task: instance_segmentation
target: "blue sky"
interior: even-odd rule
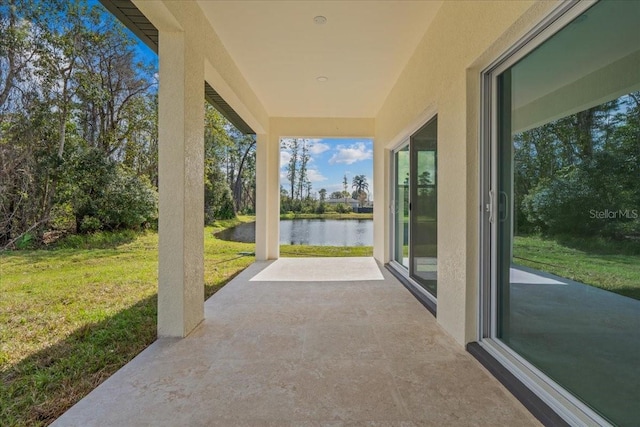
[[[343,190],[343,176],[346,174],[349,185],[349,192],[353,191],[351,184],[354,175],[365,175],[369,186],[370,197],[372,198],[373,192],[373,143],[371,139],[361,138],[325,138],[323,139],[311,139],[310,160],[308,166],[308,173],[312,186],[312,194],[317,192],[322,188],[326,189],[328,194]],[[289,182],[286,177],[286,167],[291,155],[285,150],[281,150],[280,159],[280,183],[287,189]]]

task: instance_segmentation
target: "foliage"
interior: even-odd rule
[[[346,205],[342,203],[338,203],[335,208],[336,212],[344,214],[344,213],[348,213],[352,212],[352,208],[348,205]]]
[[[205,184],[205,224],[209,225],[213,224],[215,220],[225,219],[230,219],[235,217],[234,202],[232,198],[231,191],[227,183],[221,170],[215,167],[208,169]]]
[[[579,236],[596,235],[618,239],[640,238],[640,187],[636,179],[640,174],[640,92],[633,92],[620,98],[521,133],[514,136],[515,154],[515,175],[516,233],[541,232],[550,235],[574,234]]]
[[[369,186],[365,175],[357,175],[353,177],[352,184],[352,188],[354,188],[354,191],[352,195],[352,198],[359,201],[359,206],[362,207],[367,203],[368,197]]]
[[[75,230],[87,232],[104,228],[138,227],[155,216],[155,191],[151,186],[157,184],[157,147],[155,82],[152,67],[135,59],[135,41],[117,20],[97,4],[88,5],[84,0],[71,1],[13,0],[0,5],[0,247],[20,241],[29,233],[38,241],[51,229],[72,228],[61,223],[73,222]]]
[[[60,204],[70,204],[76,223],[76,232],[93,232],[101,229],[114,230],[125,228],[138,229],[145,224],[154,222],[157,217],[157,193],[145,176],[138,176],[104,156],[95,148],[73,154],[69,159],[66,173],[61,183],[58,197]]]
[[[29,247],[72,232],[91,233],[100,230],[135,229],[154,224],[157,217],[158,151],[156,72],[155,64],[142,61],[137,53],[137,41],[120,22],[97,2],[73,1],[11,0],[0,4],[0,247]],[[242,134],[208,104],[205,113],[205,209],[208,222],[255,210],[255,137]]]
[[[236,129],[214,108],[206,103],[205,108],[205,149],[206,153],[205,174],[205,211],[206,223],[210,224],[214,219],[228,219],[239,213],[251,213],[255,211],[255,136],[242,134]]]
[[[314,212],[317,208],[317,203],[315,199],[311,194],[312,186],[308,176],[308,163],[310,160],[310,150],[314,143],[308,139],[296,138],[287,138],[281,140],[281,150],[285,152],[290,156],[286,168],[286,176],[289,183],[288,190],[281,186],[281,213],[290,211],[301,212]],[[326,189],[324,193],[326,196]]]

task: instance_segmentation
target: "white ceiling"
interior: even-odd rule
[[[442,3],[443,0],[397,1],[218,1],[198,0],[199,4],[239,68],[271,116],[292,117],[374,117],[381,106]],[[314,24],[314,16],[323,15],[328,19],[324,25]],[[315,79],[319,76],[326,76],[329,80],[321,83]]]

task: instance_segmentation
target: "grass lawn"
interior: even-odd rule
[[[49,423],[126,363],[156,339],[157,287],[157,233],[149,232],[141,234],[126,232],[114,234],[98,234],[88,237],[72,236],[61,242],[54,249],[0,253],[0,426],[44,425]],[[205,292],[207,298],[255,260],[253,256],[241,256],[238,252],[254,252],[254,245],[216,240],[212,233],[240,221],[222,221],[205,230]]]
[[[322,246],[299,245],[280,245],[280,256],[283,257],[369,257],[373,256],[373,246],[342,247]]]
[[[546,239],[539,236],[517,236],[514,242],[514,262],[521,265],[544,271],[582,283],[590,285],[636,299],[640,299],[640,244],[636,242],[613,242],[598,238],[586,239],[574,239],[568,238]]]

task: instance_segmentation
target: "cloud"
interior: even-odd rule
[[[308,178],[310,182],[320,182],[328,180],[328,178],[323,175],[316,169],[308,169],[307,172],[307,178]]]
[[[320,142],[316,142],[310,147],[309,152],[313,155],[318,155],[329,150],[331,147],[328,145]]]
[[[368,160],[373,158],[373,150],[368,148],[367,147],[364,142],[357,142],[348,146],[340,145],[336,146],[336,153],[330,158],[329,163],[333,165],[341,163],[349,165],[359,161]]]
[[[291,158],[291,153],[287,151],[283,150],[281,150],[280,153],[280,168],[282,168],[286,167],[289,162]]]

